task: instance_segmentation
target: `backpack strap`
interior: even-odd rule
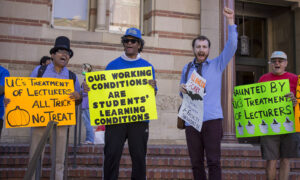
[[[186,70],[185,75],[185,84],[187,82],[188,74],[190,69],[192,65],[192,62],[189,62],[189,63]]]
[[[73,74],[73,72],[69,70],[69,79],[72,79],[75,86],[76,80],[76,76],[74,72]]]
[[[69,70],[69,79],[72,79],[73,81],[74,87],[75,89],[76,78],[76,74]],[[82,103],[82,98],[78,100],[75,100],[75,105],[78,105]]]
[[[38,72],[37,77],[42,77],[47,67],[47,65],[41,65],[39,69],[38,68]]]

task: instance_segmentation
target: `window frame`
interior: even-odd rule
[[[140,1],[139,10],[139,17],[140,15],[139,22],[139,27],[136,28],[140,29],[141,33],[144,34],[143,32],[144,32],[143,26],[144,20],[143,16],[144,12],[144,0],[138,0]],[[128,28],[130,27],[126,27],[123,31],[123,27],[122,30],[112,30],[111,27],[110,22],[111,24],[111,16],[113,12],[110,12],[110,13],[108,17],[107,15],[108,21],[107,27],[108,31],[108,32],[113,33],[120,34],[124,34],[127,28]],[[107,0],[108,2],[108,7],[110,8],[111,0]],[[110,11],[110,9],[108,10]]]
[[[56,0],[52,0],[52,4],[51,19],[51,27],[55,29],[73,30],[89,31],[87,30],[89,30],[90,22],[90,8],[91,4],[90,0],[86,0],[88,1],[87,4],[87,19],[86,26],[85,28],[72,26],[63,26],[55,25],[54,22],[55,18],[54,17],[54,9],[55,9],[54,5]]]

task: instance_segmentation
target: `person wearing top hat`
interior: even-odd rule
[[[52,60],[52,63],[48,64],[42,76],[43,77],[47,77],[63,79],[69,79],[69,71],[66,67],[73,55],[73,51],[70,48],[70,40],[64,36],[60,36],[56,38],[54,47],[50,51],[51,56]],[[66,148],[67,136],[67,132],[68,126],[57,126],[56,151],[56,171],[55,180],[63,180],[64,164]],[[31,140],[29,156],[30,156],[30,161],[33,156],[35,151],[42,136],[46,129],[46,127],[33,127],[31,130]],[[82,99],[80,92],[80,84],[78,79],[76,75],[76,80],[74,84],[75,91],[70,94],[70,98],[78,102]],[[38,72],[41,66],[39,65],[31,72],[31,77],[38,77]],[[32,179],[36,179],[34,174]],[[42,162],[43,156],[43,152],[41,160]]]
[[[277,160],[280,160],[280,164],[279,177],[280,180],[287,180],[289,176],[290,169],[289,158],[298,158],[300,154],[300,138],[299,133],[290,133],[292,134],[287,134],[266,136],[262,136],[260,139],[262,158],[267,161],[266,166],[266,174],[268,180],[276,180],[276,172]],[[271,72],[265,74],[260,77],[259,82],[264,82],[277,80],[288,79],[290,86],[290,93],[284,96],[290,99],[295,107],[297,103],[297,99],[295,98],[298,78],[299,77],[295,74],[287,72],[286,69],[288,63],[287,59],[287,55],[282,51],[274,51],[271,56],[269,63],[271,67]]]
[[[56,38],[54,47],[50,51],[51,56],[52,60],[52,63],[48,64],[44,70],[42,76],[38,76],[41,65],[37,66],[31,73],[30,77],[45,77],[63,79],[70,79],[70,75],[69,71],[66,67],[70,59],[73,55],[73,51],[70,48],[70,40],[64,36],[60,36]],[[67,136],[67,132],[68,126],[58,126],[56,133],[56,169],[55,180],[63,180],[64,164],[66,148]],[[29,155],[30,162],[45,131],[47,127],[31,127],[31,139]],[[80,84],[78,79],[76,75],[74,74],[75,77],[74,84],[75,91],[69,94],[70,99],[74,100],[76,104],[81,103],[82,97],[80,93]],[[5,98],[4,101],[5,106],[10,103],[10,99]],[[44,149],[40,159],[42,164]],[[35,179],[35,172],[32,177],[33,180]]]
[[[125,141],[128,140],[128,145],[131,158],[132,162],[132,166],[131,179],[144,180],[146,179],[146,161],[147,145],[149,133],[149,121],[139,121],[139,122],[120,124],[110,125],[106,125],[105,134],[104,159],[104,167],[103,171],[104,175],[104,180],[117,180],[119,172],[119,165]],[[117,70],[130,68],[145,67],[152,67],[153,76],[153,80],[149,80],[148,82],[155,90],[155,95],[157,91],[155,78],[155,74],[154,67],[147,61],[141,57],[140,52],[142,52],[144,45],[144,41],[142,38],[140,30],[135,28],[130,28],[126,30],[125,35],[121,37],[121,42],[124,48],[124,53],[119,57],[112,61],[106,66],[106,70]],[[84,91],[87,92],[89,91],[89,87],[84,83]]]

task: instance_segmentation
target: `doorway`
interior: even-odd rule
[[[236,85],[243,85],[257,83],[259,79],[264,73],[265,72],[264,67],[257,66],[241,65],[236,65]]]
[[[236,80],[236,85],[243,85],[257,83],[259,79],[267,70],[268,65],[267,60],[268,62],[267,55],[267,36],[266,19],[264,18],[249,17],[237,16],[236,18],[239,41],[238,49],[236,53],[236,60],[235,64],[236,72],[235,70]],[[261,138],[257,137],[249,137],[247,138],[238,138],[238,142],[241,143],[259,144]]]
[[[249,17],[237,16],[236,18],[239,41],[238,49],[236,53],[236,85],[243,85],[248,84],[257,83],[261,75],[263,75],[267,70],[267,37],[266,19],[264,18]]]

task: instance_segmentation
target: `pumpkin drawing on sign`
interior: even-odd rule
[[[16,108],[12,110],[7,113],[7,121],[10,126],[13,127],[27,126],[29,124],[30,120],[30,116],[28,112],[26,110],[22,109],[18,106],[16,106]]]

